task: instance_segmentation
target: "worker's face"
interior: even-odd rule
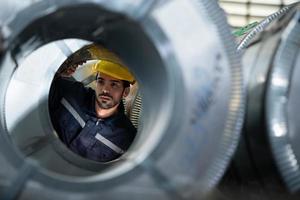
[[[111,108],[119,104],[122,99],[122,97],[126,97],[127,96],[129,92],[129,88],[124,88],[123,81],[112,77],[102,73],[101,74],[99,73],[97,77],[96,88],[96,101],[100,108],[107,109]]]

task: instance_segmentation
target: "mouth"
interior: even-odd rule
[[[107,101],[112,99],[112,98],[108,96],[100,95],[100,99],[103,100]]]

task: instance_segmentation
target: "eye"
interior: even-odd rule
[[[97,79],[97,83],[103,85],[104,83],[103,79]]]
[[[112,82],[111,85],[112,88],[119,88],[121,86],[120,83],[116,82]]]

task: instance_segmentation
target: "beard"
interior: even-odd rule
[[[119,101],[114,99],[113,97],[107,94],[99,94],[96,99],[96,101],[99,107],[103,109],[108,109],[112,108],[120,103],[120,99]],[[105,99],[104,99],[101,97],[105,97]]]

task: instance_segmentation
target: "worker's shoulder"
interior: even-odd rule
[[[118,120],[118,124],[119,126],[124,128],[125,130],[126,128],[127,133],[130,134],[135,135],[137,131],[136,129],[128,117],[124,114],[122,114],[120,120]]]

